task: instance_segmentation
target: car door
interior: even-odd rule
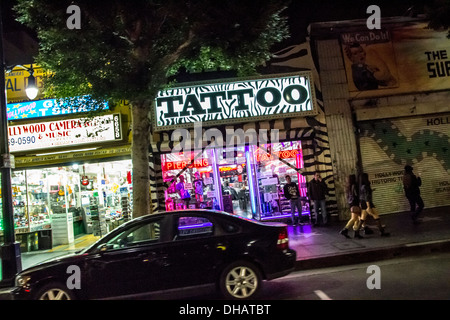
[[[161,273],[165,263],[165,257],[161,250],[164,245],[164,238],[163,234],[164,218],[150,220],[132,225],[118,233],[104,243],[99,245],[98,252],[90,257],[86,263],[87,276],[91,284],[89,292],[90,297],[97,298],[134,294],[161,289],[165,284],[161,281]]]
[[[178,287],[208,283],[215,280],[216,268],[225,258],[226,252],[227,241],[221,233],[215,220],[210,217],[206,217],[201,215],[180,214],[173,217],[172,228],[174,236],[172,241],[165,246],[164,250],[170,265],[167,270],[173,284]]]

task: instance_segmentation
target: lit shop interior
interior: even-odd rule
[[[289,201],[284,197],[283,187],[286,182],[285,176],[290,175],[293,181],[299,185],[303,206],[302,215],[309,217],[310,213],[306,187],[306,179],[295,170],[303,167],[303,159],[301,141],[290,141],[270,144],[239,146],[223,148],[208,148],[202,151],[192,151],[188,153],[169,153],[161,156],[164,181],[169,184],[169,188],[165,191],[166,207],[168,211],[190,208],[205,208],[221,210],[247,218],[260,220],[277,219],[287,219],[291,217]]]
[[[109,162],[91,163],[84,163],[62,166],[33,169],[13,170],[12,175],[12,188],[15,228],[18,235],[27,233],[33,234],[43,230],[52,230],[53,235],[53,246],[65,242],[58,240],[58,233],[71,233],[72,228],[67,228],[67,222],[62,231],[60,229],[58,216],[71,216],[73,221],[73,235],[84,234],[104,235],[108,231],[119,225],[121,221],[128,218],[132,202],[131,171],[131,160],[122,160]],[[24,248],[29,251],[47,248],[52,245],[37,241],[22,241],[29,246],[35,244],[40,248]],[[2,229],[2,222],[0,217],[0,232]]]

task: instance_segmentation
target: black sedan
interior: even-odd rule
[[[76,254],[57,258],[29,268],[21,272],[16,276],[14,288],[12,292],[14,299],[42,299],[46,300],[99,299],[143,294],[147,292],[211,283],[216,283],[224,297],[230,299],[251,299],[260,291],[263,280],[269,280],[286,275],[293,270],[297,253],[289,248],[287,229],[285,224],[262,223],[217,211],[203,210],[189,210],[168,212],[136,218],[112,231],[91,246]]]

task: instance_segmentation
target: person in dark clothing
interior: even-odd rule
[[[339,233],[349,239],[348,233],[349,229],[353,227],[354,233],[354,238],[359,239],[363,238],[359,233],[361,213],[361,209],[359,205],[359,190],[357,180],[355,174],[351,174],[348,178],[346,186],[346,193],[347,203],[349,204],[351,215],[351,217],[344,228]]]
[[[364,229],[366,235],[374,232],[364,224],[368,213],[375,219],[381,236],[388,236],[391,234],[387,232],[386,233],[385,229],[381,223],[378,211],[373,203],[372,198],[372,194],[373,190],[372,190],[370,181],[367,173],[362,173],[360,177],[360,204],[362,212],[361,215],[361,225]]]
[[[410,205],[411,217],[414,224],[418,223],[417,219],[419,215],[422,211],[424,207],[424,203],[421,197],[420,192],[420,187],[422,182],[420,177],[416,177],[413,172],[413,168],[409,165],[404,166],[403,184],[406,198],[408,199]]]
[[[308,183],[308,194],[310,199],[313,203],[315,215],[315,225],[319,225],[319,208],[320,206],[322,217],[322,221],[324,225],[327,225],[328,220],[328,216],[326,206],[326,200],[325,200],[328,190],[326,183],[322,179],[319,172],[314,172],[314,179]]]
[[[283,189],[284,194],[285,198],[289,200],[290,201],[290,205],[292,218],[292,224],[295,226],[298,222],[295,216],[295,208],[297,208],[298,212],[298,217],[301,217],[302,211],[302,206],[299,189],[297,184],[294,182],[292,182],[291,178],[288,174],[285,178],[287,183],[285,185]]]

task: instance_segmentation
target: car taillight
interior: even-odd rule
[[[287,228],[283,228],[278,235],[277,246],[278,249],[283,250],[288,249],[289,247],[289,242]]]

